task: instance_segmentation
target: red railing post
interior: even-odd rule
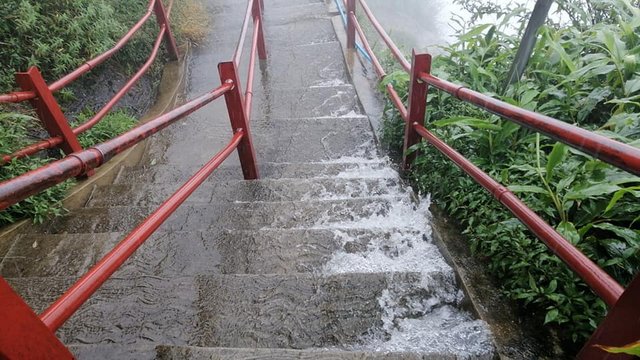
[[[403,151],[403,161],[402,166],[405,171],[409,170],[416,156],[416,152],[408,153],[409,149],[420,141],[421,137],[414,128],[414,124],[424,125],[426,110],[426,105],[428,89],[428,85],[419,78],[419,74],[425,72],[430,74],[431,64],[431,54],[416,54],[414,50],[412,53],[412,60],[411,75],[409,93],[409,104],[407,120],[405,124],[405,131]]]
[[[179,55],[175,39],[171,30],[170,22],[167,16],[165,8],[161,0],[156,0],[154,6],[154,10],[159,27],[161,28],[165,25],[165,40],[167,49],[172,60],[177,60]]]
[[[351,49],[355,48],[355,44],[356,28],[353,20],[351,14],[355,16],[356,10],[356,0],[347,0],[347,48]]]
[[[31,67],[27,72],[16,74],[16,80],[20,87],[26,91],[34,91],[36,98],[29,100],[35,109],[42,124],[51,137],[61,137],[63,140],[60,146],[66,155],[82,150],[81,146],[52,93],[41,74],[39,70],[35,67]],[[90,176],[94,171],[90,171],[85,175]]]
[[[74,359],[73,355],[69,351],[38,317],[33,311],[1,276],[0,278],[0,323],[0,359]]]
[[[581,360],[602,359],[634,359],[632,355],[613,354],[609,354],[594,345],[613,346],[622,346],[631,343],[640,339],[640,274],[638,274],[609,311],[605,319],[586,343],[576,358]]]
[[[256,163],[256,156],[252,141],[252,137],[243,101],[240,83],[237,73],[237,68],[234,61],[219,63],[218,68],[222,84],[232,82],[234,87],[225,94],[225,100],[232,128],[234,134],[240,131],[244,131],[245,135],[238,146],[238,152],[245,180],[259,179],[259,175]]]
[[[264,37],[264,31],[263,20],[262,16],[263,12],[263,0],[255,0],[253,4],[253,9],[252,9],[254,21],[254,27],[257,23],[258,28],[259,26],[258,33],[258,40],[257,44],[258,50],[258,55],[260,60],[264,60],[267,58],[266,43]]]

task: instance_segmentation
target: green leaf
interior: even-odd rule
[[[570,200],[581,200],[589,198],[596,197],[613,193],[621,189],[619,186],[605,183],[601,183],[585,188],[577,190],[571,191],[565,195],[565,199]]]
[[[620,347],[607,346],[599,345],[593,345],[600,348],[610,353],[621,353],[633,355],[640,356],[640,340]]]
[[[626,228],[618,226],[608,223],[601,223],[597,224],[594,224],[593,227],[613,232],[618,236],[626,240],[629,244],[634,245],[640,244],[640,233],[631,229]]]
[[[511,185],[507,188],[511,191],[515,193],[521,193],[519,192],[528,193],[536,193],[545,194],[549,193],[543,188],[538,186],[528,185]]]
[[[461,116],[463,117],[453,117],[433,122],[432,124],[436,126],[441,127],[453,125],[460,126],[468,126],[479,129],[483,129],[496,130],[496,131],[501,130],[501,127],[495,124],[491,123],[486,120],[475,118]]]
[[[567,153],[568,149],[567,146],[559,142],[557,142],[554,146],[550,154],[548,155],[546,169],[546,179],[548,183],[553,175],[553,170],[558,164],[562,162]]]
[[[640,190],[640,186],[634,186],[636,187],[624,188],[615,192],[606,208],[604,212],[606,213],[613,209],[613,208],[616,204],[625,194],[629,193],[633,195],[635,198],[640,197],[640,192],[637,190]]]
[[[573,223],[565,221],[562,221],[555,229],[566,239],[571,243],[575,245],[580,242],[580,236]]]
[[[484,24],[475,27],[463,35],[459,37],[459,41],[467,41],[480,34],[486,29],[495,25],[491,24]]]
[[[555,321],[558,317],[559,313],[558,309],[552,309],[546,313],[544,324],[546,324]]]

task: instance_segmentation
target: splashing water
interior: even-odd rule
[[[385,272],[389,274],[388,288],[377,298],[382,314],[382,325],[362,337],[359,344],[350,346],[351,350],[373,350],[385,352],[402,352],[413,351],[425,354],[448,354],[453,353],[462,358],[492,358],[493,346],[488,326],[484,321],[474,319],[469,313],[458,308],[464,299],[464,293],[457,287],[455,273],[447,263],[432,239],[432,229],[430,225],[430,199],[428,195],[417,204],[406,195],[412,190],[402,186],[399,181],[391,184],[384,194],[395,199],[389,204],[371,203],[356,211],[346,220],[335,221],[335,217],[326,216],[318,219],[314,228],[333,229],[334,237],[342,243],[341,249],[333,254],[321,271],[326,274]],[[348,169],[337,175],[338,178],[367,178],[378,177],[383,172],[388,178],[391,172],[399,179],[398,174],[387,165],[383,169],[369,167],[370,158],[344,157],[331,162],[358,162],[358,166]],[[420,281],[416,283],[392,282],[393,273],[419,273]],[[388,159],[381,160],[388,164]]]

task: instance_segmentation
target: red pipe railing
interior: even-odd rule
[[[409,91],[408,110],[391,84],[387,84],[386,88],[392,102],[405,122],[405,137],[403,149],[403,168],[408,169],[416,152],[408,154],[408,150],[422,139],[431,144],[488,191],[539,238],[611,308],[616,317],[605,321],[579,354],[580,358],[604,358],[604,353],[597,353],[592,345],[605,338],[607,333],[618,333],[616,329],[622,329],[629,316],[640,316],[638,309],[628,310],[628,303],[637,296],[640,286],[636,286],[634,291],[625,290],[620,284],[561,235],[510,191],[424,127],[426,111],[428,85],[432,86],[447,92],[462,101],[470,103],[534,131],[541,133],[633,174],[640,175],[640,149],[619,142],[552,118],[514,106],[466,88],[438,78],[430,74],[431,58],[429,54],[413,54],[410,65],[374,16],[364,0],[358,0],[371,23],[405,71],[411,75]],[[348,13],[347,46],[354,49],[356,33],[360,38],[372,61],[372,65],[381,80],[386,74],[369,44],[355,14],[355,0],[347,0]],[[634,282],[640,283],[639,276]]]
[[[262,2],[250,0],[247,12],[250,16],[253,11],[254,25],[252,47],[247,78],[247,93],[242,94],[235,61],[219,63],[221,86],[117,137],[87,149],[71,153],[64,158],[4,182],[0,183],[0,210],[65,180],[89,172],[105,163],[115,156],[224,95],[232,127],[233,136],[230,142],[158,208],[142,222],[88,272],[38,317],[0,276],[0,314],[25,326],[7,331],[1,326],[4,336],[0,336],[0,357],[16,358],[26,355],[44,358],[72,358],[73,356],[55,336],[54,332],[64,324],[110,277],[181,205],[222,163],[237,148],[245,180],[259,178],[248,118],[250,114],[256,51],[262,60],[266,55],[262,25]],[[153,60],[163,37],[167,38],[168,25],[162,8],[163,16],[159,17],[160,31],[150,58],[130,81],[95,118],[99,118],[139,77]],[[49,139],[51,144],[63,144],[62,136]],[[244,39],[243,34],[237,47],[241,50]],[[46,85],[43,80],[39,82],[40,88]],[[37,341],[23,341],[35,337]],[[74,131],[84,130],[80,127]]]
[[[67,143],[77,143],[77,135],[93,127],[104,118],[115,105],[147,71],[157,56],[163,37],[167,44],[167,48],[172,58],[177,59],[178,53],[169,25],[167,16],[168,12],[164,8],[161,0],[150,0],[146,12],[134,26],[109,50],[86,62],[75,70],[46,87],[45,91],[51,94],[58,91],[104,62],[124,47],[137,31],[143,26],[153,13],[155,13],[160,29],[149,58],[134,75],[116,94],[113,98],[109,100],[101,110],[89,120],[75,129],[71,129],[61,112],[56,116],[50,116],[40,115],[41,111],[57,113],[59,107],[53,98],[47,102],[36,102],[38,96],[37,91],[25,91],[8,94],[0,95],[0,102],[19,102],[27,100],[36,101],[34,105],[38,110],[40,118],[48,131],[52,127],[66,129],[68,134],[61,136],[57,132],[53,133],[49,131],[52,137],[28,146],[13,153],[0,156],[0,166],[13,160],[33,155],[43,150],[53,148],[62,145],[67,154],[78,150],[78,146],[71,146]]]
[[[547,116],[523,109],[469,89],[438,78],[426,73],[419,74],[421,80],[456,97],[461,100],[485,109],[495,114],[575,148],[603,161],[636,175],[640,175],[640,149],[608,138],[584,129]]]
[[[82,174],[88,170],[97,168],[114,156],[172,124],[204,106],[223,95],[234,87],[234,83],[224,83],[222,86],[179,107],[106,142],[76,153],[6,181],[0,183],[0,211],[30,196],[62,182],[68,179]]]
[[[171,196],[129,234],[66,292],[40,315],[40,319],[51,331],[55,331],[63,325],[92,295],[177,209],[222,163],[238,146],[244,135],[244,131],[236,132],[230,142]]]

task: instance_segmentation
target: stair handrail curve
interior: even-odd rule
[[[17,103],[29,100],[35,109],[40,121],[49,134],[49,138],[27,146],[12,153],[0,155],[0,165],[4,165],[13,160],[33,155],[41,151],[54,148],[60,146],[66,154],[82,149],[76,139],[78,135],[90,129],[102,120],[110,111],[128,92],[149,69],[157,57],[160,47],[164,41],[169,55],[172,60],[178,60],[179,52],[170,25],[169,18],[173,0],[166,9],[161,0],[149,0],[146,11],[140,19],[108,50],[85,62],[73,71],[50,84],[46,83],[37,67],[31,67],[25,72],[18,72],[15,77],[23,90],[6,94],[0,94],[0,103]],[[140,67],[126,82],[118,91],[92,118],[75,128],[71,128],[53,95],[100,65],[120,51],[142,27],[150,18],[154,13],[159,26],[157,35],[147,60]]]
[[[408,102],[406,107],[391,82],[386,85],[387,94],[405,122],[402,169],[408,172],[417,153],[407,151],[423,139],[433,146],[448,158],[509,210],[598,295],[610,308],[609,313],[580,352],[578,358],[604,358],[608,354],[593,346],[607,340],[619,341],[621,345],[635,341],[640,337],[640,326],[634,332],[621,330],[630,328],[626,323],[630,314],[640,319],[640,309],[636,306],[630,310],[629,303],[637,303],[640,299],[640,273],[626,289],[539,216],[513,193],[427,129],[424,123],[427,107],[427,95],[429,86],[447,92],[459,100],[476,106],[508,120],[549,137],[634,175],[640,175],[640,149],[547,116],[512,105],[486,95],[431,75],[431,55],[412,52],[411,62],[408,61],[378,21],[365,0],[340,0],[345,5],[347,13],[347,49],[356,50],[356,34],[362,44],[380,81],[385,78],[386,73],[373,51],[356,15],[356,9],[359,4],[368,20],[404,71],[410,75]]]
[[[61,159],[6,181],[0,183],[0,211],[34,194],[99,167],[118,154],[148,138],[219,98],[224,96],[233,134],[230,141],[188,180],[122,240],[40,315],[36,314],[4,278],[0,276],[0,336],[0,358],[40,358],[73,359],[73,355],[55,335],[55,331],[61,327],[180,206],[233,152],[237,149],[245,181],[258,179],[259,175],[249,122],[256,55],[263,61],[267,55],[262,24],[263,10],[262,0],[248,0],[246,20],[253,16],[253,30],[247,78],[246,92],[242,93],[237,69],[241,57],[217,64],[221,85],[210,91],[116,137],[87,149],[74,152]],[[243,29],[237,48],[241,50],[247,32]]]

